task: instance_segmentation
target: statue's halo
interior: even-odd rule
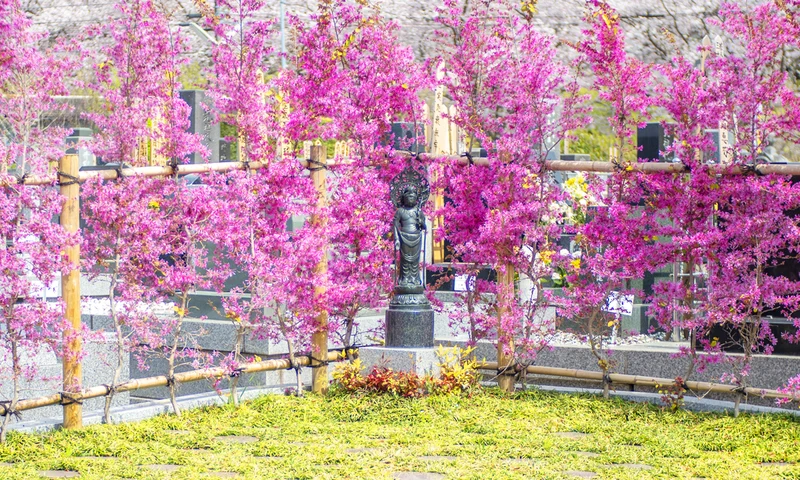
[[[390,194],[393,205],[397,208],[401,208],[403,192],[409,187],[415,188],[418,197],[417,206],[421,207],[427,202],[430,195],[430,186],[427,177],[427,173],[425,169],[421,167],[418,169],[409,165],[396,176],[392,179],[390,187]]]

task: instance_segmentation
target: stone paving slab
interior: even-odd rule
[[[570,476],[580,478],[593,478],[597,476],[598,475],[594,472],[588,471],[565,471],[564,474]]]
[[[436,473],[424,472],[397,472],[392,475],[392,479],[399,480],[438,480],[446,478],[444,475]]]
[[[40,477],[49,478],[76,478],[81,477],[79,473],[74,471],[54,470],[47,470],[45,471],[38,471]]]
[[[256,437],[251,436],[233,435],[228,435],[226,436],[219,436],[214,438],[216,441],[229,444],[239,444],[254,443],[260,440]]]

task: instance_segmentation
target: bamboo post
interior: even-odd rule
[[[64,346],[63,363],[63,390],[66,394],[81,392],[82,386],[82,369],[81,362],[82,342],[77,335],[81,327],[80,300],[80,275],[79,264],[80,258],[79,243],[65,247],[65,253],[72,268],[66,275],[62,274],[62,298],[65,303],[65,317],[69,325],[65,329],[63,333]],[[79,196],[80,186],[78,182],[79,172],[79,159],[77,154],[67,154],[62,157],[59,163],[59,176],[60,192],[64,199],[60,220],[61,226],[69,233],[76,233],[79,228]],[[63,405],[63,428],[68,429],[80,428],[82,424],[82,405],[75,401]]]
[[[502,339],[506,334],[502,328],[503,316],[507,313],[508,309],[502,306],[498,307],[498,325],[497,329],[498,343],[497,347],[498,369],[498,386],[503,390],[507,392],[513,392],[515,388],[514,364],[513,359],[514,344],[512,338]],[[513,295],[514,289],[514,267],[507,264],[504,268],[498,269],[498,299],[503,295]]]
[[[329,384],[327,364],[324,360],[328,357],[328,312],[323,309],[318,313],[316,330],[312,335],[312,359],[322,359],[323,361],[312,360],[311,366],[312,370],[312,391],[316,393],[323,393],[328,390]],[[326,170],[327,166],[326,155],[326,147],[322,145],[313,145],[311,151],[309,166],[313,183],[318,193],[317,204],[317,209],[324,209],[327,204]],[[314,270],[314,274],[317,278],[325,276],[327,272],[327,244],[323,249],[321,257]],[[311,218],[311,223],[316,226],[324,227],[327,220],[324,214],[319,212]],[[323,282],[316,282],[314,289],[314,295],[318,298],[325,294],[326,288]]]

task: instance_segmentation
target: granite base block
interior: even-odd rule
[[[366,347],[359,350],[359,357],[366,373],[374,366],[385,366],[397,371],[413,372],[419,375],[429,374],[437,377],[439,373],[439,361],[433,348],[403,348],[381,347]]]
[[[394,309],[390,307],[386,312],[386,330],[385,343],[387,347],[396,348],[431,348],[434,344],[434,312],[431,308],[417,310],[403,309]]]

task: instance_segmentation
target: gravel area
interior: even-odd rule
[[[629,345],[644,344],[664,340],[664,332],[658,332],[654,334],[647,334],[620,336],[612,339],[609,335],[601,338],[604,345]],[[549,344],[572,345],[577,345],[588,344],[588,338],[584,335],[580,335],[568,332],[558,331],[550,338]]]
[[[110,307],[108,298],[103,297],[95,298],[88,297],[83,299],[81,303],[81,313],[85,315],[110,315]],[[169,316],[175,314],[174,304],[170,303],[138,303],[135,308],[160,316]],[[118,312],[131,307],[125,302],[118,302],[116,309]]]

